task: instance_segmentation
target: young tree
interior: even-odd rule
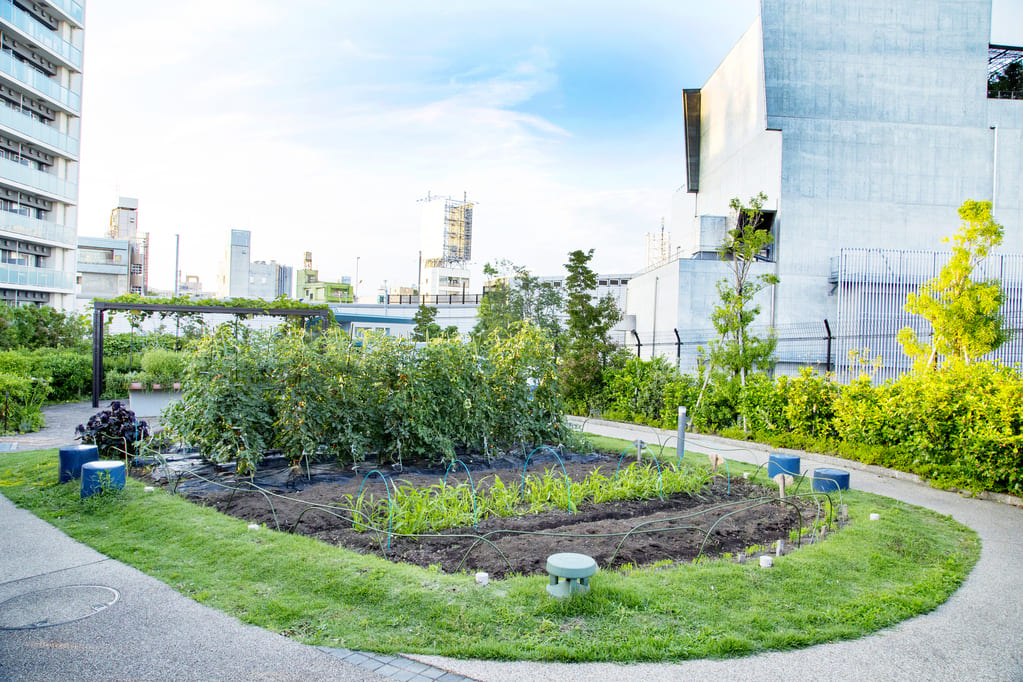
[[[621,318],[621,313],[610,294],[596,301],[592,293],[597,287],[597,275],[587,266],[595,251],[591,249],[585,253],[580,250],[571,252],[566,267],[568,274],[565,281],[567,295],[567,343],[562,370],[562,384],[566,400],[577,409],[593,407],[603,389],[603,372],[617,348],[610,339],[609,332]]]
[[[938,356],[955,357],[967,363],[998,348],[1008,339],[1000,312],[1003,296],[999,281],[975,281],[972,277],[973,272],[995,247],[1001,243],[1004,228],[993,220],[991,202],[968,200],[957,210],[962,222],[959,232],[951,239],[942,239],[953,244],[951,257],[938,276],[922,286],[916,294],[908,294],[905,309],[928,320],[934,332],[929,344],[920,339],[912,328],[906,327],[899,332],[898,339],[917,367],[923,369],[936,367]]]
[[[493,333],[506,337],[512,333],[515,323],[529,322],[546,331],[555,338],[561,333],[560,314],[562,299],[560,293],[551,283],[541,282],[524,268],[505,260],[496,262],[496,267],[488,263],[484,267],[484,274],[496,281],[487,288],[478,311],[478,322],[472,333],[474,338],[481,339]]]
[[[744,206],[738,198],[733,198],[730,205],[735,217],[735,227],[727,232],[725,239],[719,250],[722,258],[730,262],[731,276],[716,283],[720,303],[712,314],[712,322],[719,336],[718,340],[710,344],[709,360],[710,365],[698,403],[713,375],[723,382],[737,382],[740,389],[745,386],[748,375],[755,370],[770,370],[773,365],[776,340],[773,336],[761,337],[750,332],[750,327],[761,311],[760,306],[753,303],[754,296],[766,287],[778,283],[778,278],[774,274],[751,275],[752,267],[762,253],[774,241],[770,231],[763,229],[763,206],[768,198],[761,191]],[[746,419],[743,415],[743,427],[746,428]]]
[[[421,304],[413,318],[416,325],[412,332],[411,338],[415,341],[424,341],[441,336],[442,330],[440,326],[434,322],[437,314],[437,308],[428,306]]]

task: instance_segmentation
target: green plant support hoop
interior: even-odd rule
[[[448,466],[445,473],[442,485],[446,486],[447,477],[451,469],[456,463],[462,465],[467,474],[471,490],[472,490],[472,498],[474,517],[474,530],[478,532],[478,512],[476,502],[476,490],[471,473],[466,464],[461,459],[454,459]]]
[[[547,450],[556,457],[563,471],[566,483],[567,492],[569,500],[569,512],[574,514],[575,506],[572,500],[571,487],[571,480],[568,476],[564,464],[563,460],[559,453],[549,446],[541,446],[534,449],[527,458],[524,464],[521,477],[520,494],[520,499],[524,494],[525,488],[526,470],[533,455],[542,450]]]
[[[663,474],[659,463],[656,457],[652,457],[658,472],[659,493],[659,497],[662,501],[664,500],[663,489]],[[613,480],[617,478],[618,473],[620,469],[621,463],[628,452],[636,447],[635,445],[631,445],[622,452],[617,465]],[[643,448],[649,451],[649,449],[644,444]],[[637,449],[638,454],[641,456],[641,450]]]
[[[365,475],[360,486],[359,493],[357,499],[361,499],[364,486],[368,478],[374,474],[378,475],[384,483],[387,494],[388,502],[388,536],[387,549],[390,549],[392,533],[392,528],[394,508],[394,503],[391,495],[390,486],[385,476],[379,470],[373,470]]]

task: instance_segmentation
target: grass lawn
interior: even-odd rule
[[[142,485],[129,479],[126,490],[80,501],[77,482],[57,484],[57,450],[4,454],[0,462],[0,493],[100,552],[156,577],[189,597],[254,624],[309,643],[377,652],[414,652],[465,658],[520,659],[568,661],[655,661],[744,655],[766,650],[792,648],[861,636],[936,608],[958,588],[980,555],[977,534],[946,516],[860,491],[844,494],[851,523],[822,542],[778,558],[772,570],[722,561],[597,573],[590,594],[561,601],[545,596],[546,576],[516,577],[477,587],[471,575],[451,575],[350,552],[309,538],[267,530],[249,531],[246,522],[189,503],[161,490],[145,494]],[[598,446],[623,451],[629,442],[593,437]],[[732,476],[755,468],[730,461]],[[706,465],[707,457],[687,454],[686,460]],[[881,521],[867,521],[870,512],[880,512]]]

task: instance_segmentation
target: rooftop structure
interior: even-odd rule
[[[781,281],[758,296],[762,311],[757,324],[775,328],[828,320],[832,329],[887,329],[886,317],[900,310],[907,290],[879,289],[847,272],[833,277],[832,264],[846,249],[925,251],[940,259],[941,239],[958,230],[957,208],[968,199],[993,201],[995,218],[1006,228],[1001,253],[1023,253],[1023,196],[1017,190],[1023,170],[1023,101],[989,96],[990,67],[1009,68],[1018,49],[990,45],[991,0],[934,3],[926,0],[840,0],[809,4],[800,0],[762,0],[761,13],[702,88],[685,90],[682,99],[685,184],[674,196],[673,221],[682,257],[631,280],[627,311],[636,314],[639,337],[711,327],[709,314],[718,299],[714,284],[728,273],[716,250],[737,218],[729,208],[730,199],[766,194],[763,226],[775,240],[755,265],[754,274],[772,273]],[[801,359],[779,351],[779,371],[791,371]],[[844,319],[866,309],[879,317],[866,322]],[[831,356],[826,364],[840,369],[848,358]],[[875,297],[890,297],[891,306],[870,304]],[[869,347],[871,340],[863,336],[856,347]],[[845,290],[839,307],[838,279]]]
[[[465,195],[461,201],[455,199],[428,194],[426,198],[419,200],[421,213],[421,256],[420,293],[430,296],[465,295],[471,287],[469,264],[471,250],[474,204],[468,201]]]

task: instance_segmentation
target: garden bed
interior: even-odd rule
[[[547,556],[561,551],[591,555],[603,569],[692,561],[699,557],[744,556],[747,551],[771,551],[778,538],[787,541],[800,525],[812,526],[817,517],[817,504],[807,498],[783,503],[774,499],[778,492],[739,479],[730,481],[719,475],[693,494],[679,493],[643,500],[635,499],[579,504],[577,510],[553,509],[533,512],[524,506],[516,516],[481,518],[476,527],[469,525],[412,536],[354,529],[350,503],[344,501],[347,494],[356,499],[361,491],[378,503],[386,504],[387,494],[380,476],[354,472],[321,463],[308,477],[305,469],[265,466],[256,472],[257,490],[244,478],[210,466],[198,477],[186,474],[177,482],[168,469],[158,469],[156,475],[190,499],[250,522],[309,536],[349,549],[423,567],[438,567],[445,572],[484,571],[496,579],[511,574],[543,574]],[[483,492],[493,484],[495,474],[508,486],[521,479],[523,465],[513,458],[496,462],[503,470],[481,469],[478,462],[471,466],[475,490]],[[618,457],[575,455],[564,466],[570,480],[580,481],[595,470],[613,477]],[[423,489],[437,486],[444,478],[444,469],[406,470],[399,474],[388,469],[388,478],[401,487]],[[561,465],[550,458],[528,468],[529,476],[565,478]],[[447,486],[464,485],[467,475],[450,473]],[[179,461],[171,469],[196,471]],[[632,463],[624,460],[623,471]]]

